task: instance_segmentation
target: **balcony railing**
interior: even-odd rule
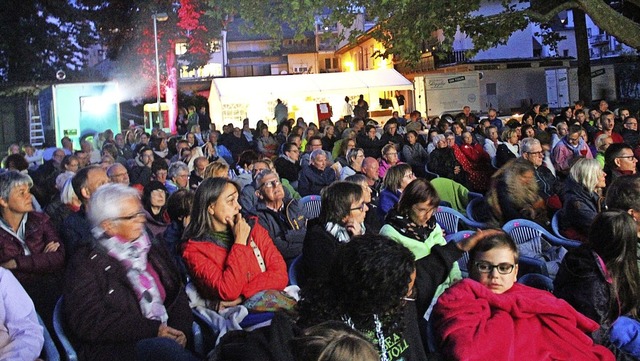
[[[462,63],[467,61],[466,50],[458,50],[456,51],[442,52],[438,52],[435,56],[436,66],[440,66],[442,65],[449,64]]]
[[[599,34],[589,38],[589,42],[593,45],[598,44],[608,43],[609,39],[607,34]]]

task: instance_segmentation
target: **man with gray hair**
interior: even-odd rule
[[[170,195],[179,189],[188,189],[189,183],[189,175],[190,173],[187,164],[181,161],[176,162],[171,164],[168,170],[167,179],[165,183],[165,186],[169,194]]]
[[[539,191],[539,195],[546,201],[547,207],[553,210],[561,209],[562,205],[559,195],[563,185],[543,163],[545,154],[539,140],[535,138],[524,138],[521,143],[522,158],[523,158],[532,163],[535,169],[535,177],[538,184]]]
[[[255,212],[258,215],[259,223],[268,231],[271,238],[278,249],[289,266],[294,259],[301,254],[306,231],[306,218],[298,205],[298,201],[286,196],[284,189],[277,173],[269,169],[261,170],[257,175],[255,179],[256,189],[255,194],[258,199]]]
[[[314,195],[319,195],[322,189],[332,183],[336,180],[336,173],[332,168],[327,166],[327,154],[320,148],[312,151],[310,155],[309,167],[304,167],[300,173],[298,181],[298,191],[301,196]]]

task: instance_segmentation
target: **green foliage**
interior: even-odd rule
[[[2,4],[4,8],[0,13],[0,82],[30,82],[36,80],[55,81],[55,71],[62,69],[66,71],[74,69],[81,65],[80,58],[87,44],[92,42],[95,34],[87,21],[87,13],[81,9],[63,1],[21,0]]]

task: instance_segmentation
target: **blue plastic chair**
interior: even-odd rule
[[[57,338],[63,349],[63,354],[67,361],[77,361],[78,359],[76,352],[71,343],[67,337],[64,328],[64,322],[62,313],[62,309],[63,297],[60,297],[56,303],[54,310],[53,318],[53,322],[54,332]]]
[[[485,197],[482,196],[478,197],[470,198],[468,205],[467,203],[466,211],[467,217],[472,220],[476,222],[479,222],[478,217],[474,215],[474,211],[477,207],[477,206],[483,202],[484,202],[484,198]]]
[[[53,340],[51,335],[48,330],[40,316],[41,315],[37,315],[39,323],[43,328],[43,332],[44,342],[42,353],[45,361],[60,361],[60,355]]]
[[[289,284],[292,285],[298,285],[299,267],[302,256],[303,255],[298,255],[292,262],[289,267],[288,273],[289,279]]]
[[[459,223],[462,222],[467,227],[465,228],[475,229],[479,228],[482,229],[487,227],[487,224],[479,222],[474,221],[468,218],[452,208],[440,206],[434,214],[437,222],[444,231],[447,236],[452,235],[459,231]]]
[[[552,292],[554,288],[553,284],[553,280],[549,277],[542,274],[534,273],[530,273],[520,277],[517,281],[518,283],[526,285],[535,288]]]
[[[580,246],[580,242],[560,238],[554,235],[538,224],[532,221],[523,219],[516,219],[508,222],[501,228],[512,237],[517,244],[521,244],[531,240],[537,237],[541,237],[543,238],[553,245],[562,246],[568,248],[575,248]]]
[[[572,242],[580,242],[576,240],[572,240],[568,238],[563,236],[560,232],[559,225],[559,220],[562,215],[562,210],[557,210],[559,211],[555,212],[552,218],[551,223],[551,227],[554,234],[556,236],[561,239]]]
[[[435,178],[439,178],[440,176],[436,173],[433,172],[428,169],[428,166],[426,162],[425,165],[425,172],[431,179]]]
[[[309,195],[302,198],[298,201],[300,208],[305,216],[309,219],[313,219],[318,217],[320,213],[321,207],[321,197],[318,195]]]

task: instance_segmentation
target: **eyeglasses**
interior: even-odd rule
[[[260,188],[264,187],[265,188],[274,188],[280,185],[282,183],[278,180],[274,180],[272,181],[266,182],[261,185]]]
[[[538,151],[536,152],[526,152],[527,154],[532,155],[538,156],[543,155],[543,151]]]
[[[145,217],[145,212],[143,211],[139,211],[129,216],[116,217],[111,219],[113,221],[130,221],[135,219],[139,217]]]
[[[479,272],[484,273],[492,273],[493,269],[497,269],[498,273],[503,275],[510,274],[516,266],[514,264],[506,263],[501,263],[497,265],[493,265],[487,262],[478,261],[480,262],[474,262],[474,265]]]
[[[177,178],[188,178],[189,176],[189,174],[183,174],[179,175],[176,175]]]
[[[361,210],[359,211],[364,211],[364,209],[366,205],[364,202],[359,206],[354,208],[350,208],[350,211]]]
[[[635,159],[635,156],[633,155],[629,155],[625,156],[621,156],[615,157],[621,159],[626,159],[631,160]]]

